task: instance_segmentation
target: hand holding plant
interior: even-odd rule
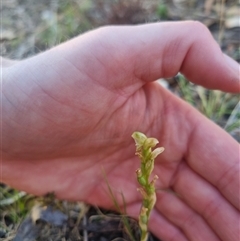
[[[156,170],[163,170],[165,174],[161,178],[165,189],[174,189],[180,196],[166,192],[162,192],[156,195],[161,195],[155,207],[154,222],[149,221],[149,228],[156,237],[165,241],[176,239],[180,241],[191,240],[232,241],[239,241],[239,166],[239,144],[219,127],[206,118],[195,109],[153,81],[157,79],[172,76],[179,72],[195,83],[210,88],[239,93],[239,65],[223,55],[206,27],[196,22],[183,22],[146,24],[137,26],[114,26],[101,28],[84,34],[43,53],[16,63],[12,66],[2,68],[2,83],[3,88],[1,108],[2,114],[1,145],[1,181],[15,188],[37,195],[43,195],[49,192],[54,192],[58,198],[82,201],[105,208],[112,207],[112,201],[104,188],[106,184],[101,171],[102,165],[112,186],[122,190],[129,184],[129,191],[124,193],[128,212],[135,216],[135,205],[139,205],[139,196],[132,184],[132,171],[130,167],[133,161],[131,140],[129,136],[137,126],[156,134],[161,133],[166,149],[170,150],[165,157],[166,165],[156,164]],[[140,174],[138,180],[147,180],[145,173],[142,178]],[[188,32],[196,32],[185,39]]]
[[[136,170],[137,178],[138,181],[141,186],[138,190],[140,191],[143,197],[143,201],[139,217],[139,224],[141,231],[141,241],[146,241],[148,238],[148,224],[150,213],[154,207],[156,200],[155,185],[155,181],[159,178],[155,174],[152,180],[153,181],[149,181],[150,176],[154,168],[154,161],[157,156],[164,151],[163,147],[156,148],[155,150],[151,150],[158,144],[158,140],[155,138],[148,138],[142,133],[138,132],[134,132],[132,136],[135,141],[136,145],[136,155],[138,155],[141,161],[141,167]]]

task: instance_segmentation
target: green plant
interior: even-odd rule
[[[155,150],[151,150],[158,144],[158,140],[155,138],[147,138],[143,133],[139,132],[135,132],[131,135],[135,141],[136,145],[136,155],[140,158],[141,162],[140,168],[136,170],[137,178],[138,181],[141,186],[138,190],[139,190],[143,197],[142,205],[139,216],[139,224],[141,231],[141,241],[146,241],[148,238],[148,225],[150,214],[156,202],[155,183],[159,176],[155,175],[151,181],[149,179],[152,172],[154,168],[154,161],[157,156],[164,151],[163,147],[156,148]]]
[[[123,206],[123,210],[122,210],[116,197],[112,189],[110,184],[109,183],[105,172],[104,169],[102,169],[104,178],[107,185],[110,196],[110,197],[112,200],[115,208],[120,215],[121,215],[123,224],[124,224],[124,228],[129,237],[131,241],[136,241],[134,237],[133,233],[131,229],[131,226],[127,217],[126,204],[124,196],[122,192],[121,191],[121,195]]]
[[[78,34],[86,31],[92,28],[92,25],[88,19],[86,13],[91,7],[91,1],[87,0],[83,0],[85,1],[81,1],[81,5],[78,1],[66,1],[62,3],[55,9],[50,9],[48,14],[44,18],[44,20],[39,27],[36,32],[37,37],[36,41],[40,46],[44,46],[51,47],[56,45],[78,35]]]
[[[180,96],[207,117],[222,127],[225,127],[228,120],[232,114],[233,108],[238,105],[239,99],[239,95],[235,94],[224,93],[224,92],[217,90],[209,90],[197,85],[195,85],[188,81],[183,75],[178,75],[178,81]],[[232,128],[239,128],[239,118],[235,118],[236,120]]]
[[[168,19],[168,8],[166,4],[162,1],[161,2],[158,6],[156,11],[158,16],[159,16],[160,19]]]

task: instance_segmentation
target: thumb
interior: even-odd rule
[[[222,53],[218,45],[207,28],[199,22],[187,21],[185,22],[172,22],[148,24],[136,26],[108,27],[103,30],[104,39],[103,46],[110,52],[112,57],[111,64],[112,69],[121,67],[125,71],[129,71],[135,75],[136,79],[144,82],[153,81],[162,77],[170,77],[175,75],[180,71],[190,80],[195,83],[211,89],[217,89],[232,92],[240,92],[240,71],[239,64]],[[128,79],[126,84],[131,84]]]

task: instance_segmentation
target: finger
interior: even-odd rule
[[[159,240],[166,241],[189,241],[189,239],[182,233],[180,229],[176,227],[173,223],[169,222],[161,213],[155,210],[152,211],[149,223],[150,229],[153,233],[154,234],[161,239]]]
[[[176,226],[180,228],[189,240],[194,241],[210,240],[213,241],[220,241],[220,240],[213,231],[208,225],[202,217],[200,216],[187,205],[175,194],[164,191],[157,192],[157,201],[156,206],[159,211],[162,214]]]
[[[219,193],[217,189],[208,183],[202,178],[197,174],[183,164],[179,168],[174,181],[173,187],[176,192],[180,194],[181,198],[191,207],[203,217],[221,239],[221,240],[226,241],[230,240],[235,241],[239,240],[239,226],[240,216],[238,211]]]
[[[110,54],[112,63],[112,69],[116,69],[115,65],[117,61],[117,68],[123,70],[123,72],[129,72],[134,73],[137,78],[146,81],[153,81],[161,77],[168,77],[176,75],[180,71],[188,78],[195,83],[200,84],[208,88],[218,89],[227,91],[236,92],[240,91],[240,69],[238,64],[234,61],[222,54],[221,50],[206,27],[200,23],[191,21],[187,22],[161,23],[142,25],[135,27],[112,27],[104,29],[102,35],[105,40],[101,41],[105,51],[107,56]],[[104,52],[99,50],[102,54]]]
[[[188,116],[193,128],[188,137],[188,149],[184,155],[187,162],[192,169],[214,185],[224,196],[227,199],[240,211],[240,185],[239,181],[240,165],[239,144],[229,135],[219,127],[200,114],[194,111],[191,115]]]
[[[165,99],[163,112],[154,117],[156,127],[162,126],[156,137],[160,140],[160,146],[164,146],[165,150],[156,163],[156,169],[162,184],[161,187],[165,188],[172,185],[172,178],[180,161],[184,159],[192,169],[218,189],[227,200],[240,211],[240,188],[239,175],[240,171],[239,152],[239,145],[231,136],[218,126],[209,120],[188,104],[178,98],[171,93],[159,87],[158,95]],[[153,93],[148,98],[153,97],[151,102],[155,103]]]

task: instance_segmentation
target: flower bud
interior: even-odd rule
[[[148,222],[148,218],[147,213],[148,209],[144,207],[142,207],[140,213],[140,217],[142,225],[143,224],[147,224]]]
[[[137,178],[137,179],[140,184],[140,185],[145,186],[147,184],[147,180],[146,179],[143,175],[141,170],[139,169],[136,170]]]
[[[144,143],[144,148],[146,148],[146,149],[155,147],[159,142],[156,138],[147,138],[145,142]]]
[[[157,148],[153,151],[152,151],[151,155],[151,159],[154,159],[160,154],[164,151],[164,147],[161,147]]]
[[[132,138],[136,141],[135,142],[137,149],[138,150],[142,147],[144,143],[147,138],[143,133],[139,132],[135,132],[132,134]]]

